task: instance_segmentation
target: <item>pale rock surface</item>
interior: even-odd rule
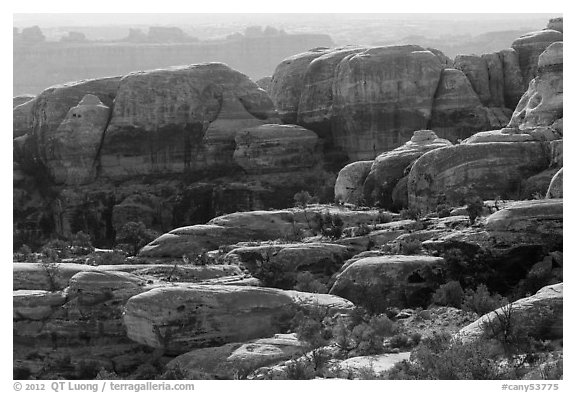
[[[52,292],[43,290],[15,290],[13,293],[13,320],[43,320],[50,317],[55,311],[55,310],[66,302],[67,298],[66,294],[61,291]]]
[[[90,271],[96,271],[95,267],[86,265],[69,263],[61,263],[53,265],[53,267],[43,266],[38,263],[14,263],[13,268],[13,290],[44,290],[48,291],[55,290],[60,290],[68,287],[70,278],[79,272]]]
[[[548,189],[546,194],[546,198],[563,198],[563,168],[561,168],[554,176],[551,181]]]
[[[551,44],[558,41],[563,41],[563,34],[559,31],[548,29],[537,31],[525,34],[514,41],[511,46],[519,55],[519,63],[522,73],[525,87],[537,75],[538,63],[538,59],[541,53]]]
[[[364,193],[363,188],[366,178],[370,172],[370,170],[374,161],[357,161],[347,165],[340,170],[334,186],[335,200],[344,203],[348,203],[357,204],[364,199]]]
[[[396,363],[410,360],[410,352],[401,352],[399,353],[390,353],[378,355],[362,356],[353,357],[339,362],[332,366],[331,369],[338,378],[348,378],[360,379],[367,370],[377,375],[385,372],[391,369]]]

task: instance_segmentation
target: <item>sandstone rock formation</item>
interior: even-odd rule
[[[295,124],[297,119],[299,101],[304,87],[303,82],[308,65],[315,59],[328,52],[328,48],[319,47],[290,57],[281,62],[277,67],[272,77],[268,91],[282,121],[286,123],[290,123]]]
[[[518,129],[524,133],[541,135],[545,139],[557,139],[562,137],[561,125],[557,121],[563,117],[563,42],[555,42],[547,47],[539,56],[537,64],[538,75],[531,81],[527,91],[523,95],[507,127]]]
[[[426,128],[431,115],[433,100],[440,78],[443,66],[434,54],[418,46],[392,46],[371,48],[363,52],[346,57],[339,63],[334,82],[334,99],[333,110],[334,114],[332,132],[335,145],[343,148],[352,160],[373,159],[378,152],[396,147],[409,138],[414,130]]]
[[[519,55],[519,63],[524,81],[525,87],[535,77],[537,76],[538,58],[543,51],[552,43],[563,40],[563,35],[561,32],[554,30],[546,29],[544,30],[538,31],[526,34],[520,37],[513,42],[511,46]]]
[[[167,369],[178,369],[192,375],[207,375],[211,378],[222,379],[231,379],[244,376],[251,371],[261,367],[267,366],[302,354],[305,350],[305,345],[296,339],[295,334],[276,334],[272,337],[254,340],[246,343],[236,343],[228,344],[218,347],[196,349],[176,357],[168,363]]]
[[[548,25],[547,24],[547,29],[555,30],[561,32],[563,32],[563,17],[557,17],[559,18],[554,18],[550,19]]]
[[[110,115],[110,109],[103,105],[99,98],[93,95],[85,95],[76,107],[71,108],[59,127],[54,131],[46,141],[45,150],[46,159],[45,164],[55,183],[74,185],[90,182],[94,179],[100,146]]]
[[[504,78],[503,83],[504,91],[503,93],[505,106],[510,109],[514,109],[524,93],[526,89],[523,79],[519,63],[519,57],[517,52],[511,48],[498,51],[498,55],[502,64],[503,74]]]
[[[334,186],[334,200],[338,202],[358,204],[359,202],[364,200],[364,189],[363,191],[364,182],[369,173],[374,161],[356,161],[347,165],[338,172],[338,177]]]
[[[346,264],[338,275],[329,293],[351,300],[355,305],[362,305],[371,309],[382,312],[387,307],[393,306],[398,307],[413,307],[424,304],[429,300],[431,295],[442,276],[442,268],[445,262],[442,258],[425,256],[388,255],[390,256],[367,257]]]
[[[316,152],[317,148],[318,138],[314,132],[295,125],[264,125],[258,127],[246,129],[238,133],[235,138],[236,146],[234,153],[234,161],[250,174],[256,174],[280,172],[290,172],[310,168],[317,164],[319,156]]]
[[[545,169],[549,166],[549,153],[545,146],[537,142],[494,142],[488,143],[463,144],[431,151],[419,158],[413,165],[408,178],[408,187],[409,205],[424,211],[429,211],[435,208],[441,195],[445,195],[447,202],[456,205],[461,204],[468,196],[477,195],[484,199],[491,199],[497,196],[506,199],[518,192],[520,181]]]
[[[469,343],[478,339],[486,333],[491,334],[493,328],[500,331],[506,327],[500,325],[498,316],[510,315],[510,324],[521,324],[523,329],[532,336],[537,339],[554,339],[563,337],[563,283],[543,287],[535,295],[513,302],[510,306],[506,306],[486,314],[476,321],[460,330],[456,336],[461,339],[464,343]]]
[[[35,97],[35,95],[29,94],[22,94],[24,95],[20,95],[13,97],[13,108],[14,108],[31,100]]]
[[[235,134],[241,129],[270,122],[275,113],[272,103],[264,91],[242,74],[222,64],[211,63],[129,74],[120,81],[111,121],[106,131],[101,154],[101,162],[103,177],[124,178],[136,175],[182,173],[187,170],[206,169],[212,162],[230,164]],[[223,149],[217,157],[212,150]],[[202,139],[206,139],[207,149],[202,144]]]
[[[563,168],[561,168],[554,176],[551,181],[548,189],[546,194],[546,198],[563,198]]]
[[[326,295],[317,295],[263,288],[224,286],[199,286],[189,285],[185,287],[158,288],[133,297],[127,302],[124,320],[129,338],[136,341],[155,348],[162,348],[170,352],[181,353],[200,347],[212,346],[270,336],[281,332],[287,328],[290,320],[299,309],[310,307],[328,310],[332,313],[351,311],[354,307],[351,303],[336,296]]]
[[[390,210],[393,206],[392,199],[392,193],[399,180],[405,176],[410,165],[426,152],[436,149],[448,146],[453,146],[451,142],[445,139],[438,138],[435,132],[428,130],[415,131],[410,141],[400,147],[388,152],[383,153],[376,157],[366,178],[364,185],[364,197],[368,204],[372,204],[378,200],[380,207]]]

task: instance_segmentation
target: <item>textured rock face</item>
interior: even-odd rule
[[[236,147],[234,154],[234,161],[250,174],[256,174],[280,172],[290,172],[313,167],[318,161],[317,149],[318,137],[314,132],[296,125],[265,125],[241,131],[235,136]]]
[[[537,339],[555,339],[563,337],[563,283],[543,287],[535,295],[521,299],[511,304],[511,319],[518,324],[532,336]],[[456,335],[465,343],[469,343],[479,339],[487,332],[490,332],[489,328],[490,324],[498,329],[499,326],[497,314],[502,315],[506,312],[506,306],[489,313],[483,316],[476,321],[460,330]]]
[[[366,356],[359,356],[346,359],[337,363],[333,367],[333,371],[338,378],[343,378],[350,379],[351,374],[354,379],[363,379],[363,370],[370,369],[377,374],[383,373],[391,369],[397,363],[410,360],[410,352],[401,352],[399,353],[390,353],[378,355]]]
[[[274,264],[285,267],[289,271],[308,271],[324,275],[329,276],[338,271],[346,259],[351,256],[349,250],[343,245],[324,243],[305,243],[303,244],[288,244],[264,246],[246,247],[241,247],[233,250],[226,255],[225,260],[229,263],[239,264],[245,267],[252,273],[256,272],[260,268],[269,264]]]
[[[295,55],[284,60],[277,66],[271,81],[268,91],[282,121],[286,123],[290,123],[295,124],[297,120],[299,102],[304,87],[303,83],[305,74],[309,64],[315,59],[328,52],[329,48],[317,48],[306,52]]]
[[[308,66],[304,76],[303,85],[298,106],[298,112],[297,123],[318,133],[322,138],[331,137],[331,121],[333,114],[332,108],[333,102],[333,87],[336,68],[341,61],[348,56],[364,51],[367,48],[349,46],[351,47],[337,48],[314,59]]]
[[[490,89],[488,68],[486,63],[486,59],[480,56],[472,55],[457,55],[454,61],[454,67],[462,71],[470,82],[474,90],[477,94],[482,104],[488,106],[492,100]]]
[[[107,177],[123,178],[141,174],[158,174],[181,173],[187,170],[204,169],[210,164],[230,163],[232,154],[224,148],[233,149],[234,136],[239,130],[269,122],[275,115],[274,108],[266,93],[244,75],[220,63],[209,63],[129,74],[121,79],[111,120],[106,133],[101,154],[102,174]],[[215,156],[213,150],[223,149],[221,157]],[[207,147],[202,146],[203,138]]]
[[[547,243],[550,248],[555,246],[562,245],[563,227],[563,199],[542,199],[544,200],[523,201],[515,203],[489,216],[486,222],[486,229],[491,236],[498,239],[498,243],[519,244],[536,244]]]
[[[52,133],[45,146],[46,165],[54,183],[75,185],[91,182],[95,177],[97,157],[104,132],[108,123],[110,112],[109,108],[102,104],[99,98],[93,95],[86,95],[77,106],[71,108],[59,127]]]
[[[561,168],[554,176],[551,181],[548,189],[546,194],[546,198],[563,198],[563,168]]]
[[[408,178],[408,193],[410,206],[425,211],[429,211],[435,208],[440,194],[445,194],[449,203],[460,204],[468,195],[477,195],[485,199],[492,199],[496,196],[506,199],[506,195],[515,195],[521,180],[540,172],[549,166],[549,154],[545,146],[537,142],[493,142],[488,143],[464,144],[430,151],[418,159],[413,165]]]
[[[192,371],[192,375],[198,375],[198,373],[205,373],[213,378],[222,379],[230,379],[261,367],[267,366],[301,355],[306,349],[305,345],[296,339],[295,334],[277,334],[272,337],[259,339],[245,343],[236,343],[228,344],[218,347],[197,349],[177,357],[168,363],[167,368],[171,369],[176,367],[185,372]]]
[[[70,263],[58,264],[54,270],[50,270],[37,263],[15,263],[13,269],[13,290],[46,290],[46,291],[63,289],[68,286],[70,278],[79,272],[96,270],[93,266],[74,264]]]
[[[546,48],[539,57],[538,64],[538,74],[530,83],[528,89],[523,96],[517,106],[508,127],[518,129],[522,132],[531,134],[543,132],[542,128],[548,128],[549,137],[544,139],[558,139],[562,134],[562,126],[557,123],[563,116],[563,42],[555,42]]]
[[[513,110],[516,106],[525,91],[526,87],[524,83],[519,63],[519,57],[517,52],[513,49],[509,48],[498,52],[498,55],[502,64],[502,67],[504,79],[503,83],[504,89],[503,96],[504,94],[504,102],[506,107]]]
[[[440,83],[435,98],[429,127],[442,136],[454,139],[464,139],[472,135],[475,131],[484,130],[492,126],[489,114],[491,110],[483,106],[479,98],[466,75],[461,70],[449,68],[445,68],[442,72]],[[493,126],[497,128],[501,124],[494,124]]]
[[[124,318],[128,337],[137,342],[156,348],[162,348],[171,352],[182,353],[194,348],[219,345],[270,336],[288,328],[289,321],[299,309],[312,307],[322,309],[328,309],[331,313],[351,311],[354,306],[349,302],[336,296],[307,294],[293,291],[284,291],[267,288],[259,288],[224,286],[199,286],[189,285],[185,287],[158,288],[133,297],[128,301]]]
[[[17,138],[27,134],[27,133],[31,132],[33,125],[33,112],[35,100],[31,99],[32,100],[25,101],[18,105],[13,107],[13,138]]]
[[[338,276],[329,293],[351,300],[355,305],[363,305],[381,311],[390,306],[403,307],[413,307],[427,304],[433,291],[441,278],[444,261],[441,257],[391,255],[389,256],[366,257],[345,265],[344,269]]]
[[[364,197],[363,185],[369,173],[374,161],[357,161],[347,165],[339,171],[334,190],[335,196],[335,201],[346,203],[358,204]]]
[[[342,147],[351,159],[356,160],[375,158],[377,152],[397,147],[410,138],[413,130],[426,128],[431,115],[434,95],[438,86],[443,65],[433,53],[418,46],[393,46],[389,47],[376,47],[344,58],[337,68],[334,82],[333,125],[332,130],[335,145]]]
[[[35,96],[31,94],[25,94],[21,95],[13,97],[13,108],[15,108],[15,107],[25,103],[35,98]]]
[[[384,153],[375,158],[364,184],[364,197],[369,204],[379,200],[380,207],[388,209],[392,208],[392,193],[399,180],[405,176],[407,168],[416,160],[425,153],[432,150],[453,145],[447,140],[439,138],[434,132],[429,130],[421,130],[415,132],[410,141],[400,147],[388,152]]]
[[[541,53],[552,43],[563,40],[563,35],[561,32],[554,30],[546,29],[544,30],[538,31],[526,34],[515,40],[511,46],[519,54],[519,63],[524,81],[525,87],[537,75],[538,59]]]
[[[547,24],[547,29],[555,30],[561,32],[563,32],[563,18],[561,17],[557,18],[554,18],[550,19],[548,25]]]

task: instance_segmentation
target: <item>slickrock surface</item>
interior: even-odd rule
[[[554,176],[551,181],[548,189],[546,194],[546,198],[563,198],[563,168],[561,168]]]
[[[543,30],[525,34],[514,41],[511,46],[519,54],[519,63],[523,76],[525,87],[535,77],[537,76],[538,60],[541,53],[551,44],[558,41],[563,41],[563,34],[555,30],[545,29]]]
[[[358,204],[358,202],[364,199],[364,183],[369,173],[374,162],[373,160],[369,161],[358,161],[348,164],[339,171],[334,188],[335,201],[346,203]]]

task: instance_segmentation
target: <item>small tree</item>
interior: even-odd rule
[[[126,222],[116,234],[116,241],[120,248],[123,249],[131,255],[136,255],[139,250],[159,236],[157,232],[147,228],[143,222]]]
[[[467,208],[466,208],[469,218],[471,226],[472,225],[473,225],[478,217],[482,215],[484,206],[483,200],[479,197],[477,196],[473,196],[475,197],[471,197],[468,199]]]

